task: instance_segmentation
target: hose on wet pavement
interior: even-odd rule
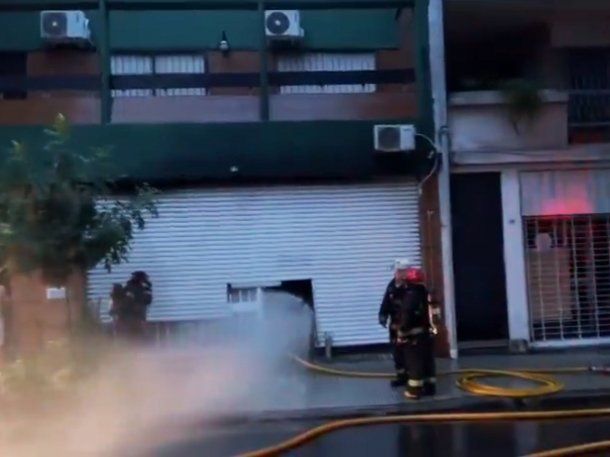
[[[275,445],[243,454],[239,457],[268,457],[277,456],[305,445],[323,436],[338,430],[356,427],[396,424],[421,423],[506,421],[554,420],[605,417],[610,416],[610,408],[596,409],[565,410],[555,411],[470,413],[447,413],[357,418],[334,421],[311,429],[290,439]],[[442,372],[438,376],[458,376],[456,383],[460,389],[476,395],[512,398],[523,398],[547,395],[558,392],[564,388],[563,384],[555,379],[551,374],[572,374],[592,372],[608,373],[607,367],[570,367],[566,368],[502,370],[478,369],[465,369]],[[344,377],[371,379],[394,379],[394,373],[364,372],[343,370],[313,363],[293,355],[293,360],[308,370],[321,374]],[[527,457],[557,457],[571,455],[581,455],[585,452],[595,452],[610,449],[610,441],[596,442],[533,454]],[[538,386],[526,388],[508,388],[481,383],[480,378],[509,377],[536,383]]]
[[[333,421],[311,429],[285,441],[269,447],[242,454],[238,457],[269,457],[278,456],[303,446],[323,436],[339,430],[357,427],[417,423],[421,424],[432,423],[463,422],[521,421],[559,420],[572,419],[597,418],[610,416],[610,408],[603,408],[599,409],[564,410],[556,411],[512,412],[472,413],[451,413],[395,416],[357,418]],[[559,449],[540,454],[533,454],[527,457],[551,457],[573,455],[582,455],[583,451],[598,451],[610,449],[610,442],[598,442],[574,447]]]
[[[566,368],[538,369],[501,370],[489,369],[480,369],[476,368],[456,370],[438,373],[438,376],[458,376],[456,383],[460,389],[475,395],[509,398],[527,398],[553,394],[562,390],[565,386],[550,374],[574,374],[592,372],[592,367],[568,367]],[[313,363],[296,356],[292,356],[293,360],[305,368],[316,373],[344,377],[371,379],[390,379],[395,377],[393,373],[365,372],[342,370]],[[538,384],[532,387],[501,387],[480,382],[481,378],[502,377],[515,378]]]
[[[610,451],[610,440],[602,441],[570,446],[531,454],[525,457],[557,457],[580,456],[593,453],[599,453],[604,451]],[[607,452],[604,453],[607,455]]]

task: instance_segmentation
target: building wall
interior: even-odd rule
[[[504,170],[501,174],[503,221],[504,254],[509,328],[509,336],[511,340],[522,340],[529,341],[529,316],[526,283],[523,234],[521,212],[521,202],[519,175],[518,170]]]
[[[80,140],[116,145],[128,162],[135,155],[147,156],[147,173],[202,180],[221,171],[222,179],[232,179],[231,170],[236,168],[251,176],[258,173],[264,178],[279,178],[277,167],[287,166],[292,170],[282,178],[311,176],[310,167],[317,168],[322,158],[322,173],[326,178],[349,177],[369,178],[375,164],[372,155],[372,127],[369,122],[350,126],[317,126],[306,135],[300,135],[302,123],[293,126],[279,125],[277,130],[240,125],[243,138],[254,138],[252,150],[235,143],[234,130],[219,128],[208,132],[205,125],[152,127],[148,133],[136,126],[108,126],[106,133],[91,128],[79,131]],[[256,13],[146,12],[125,11],[110,13],[110,45],[113,52],[204,52],[210,72],[257,72],[260,67],[258,48],[260,40]],[[398,25],[395,19],[396,10],[303,12],[303,23],[306,33],[303,49],[348,52],[376,52],[377,69],[405,69],[415,67],[413,19],[409,14],[402,14]],[[381,85],[374,94],[305,94],[282,96],[272,89],[270,104],[271,120],[386,120],[415,118],[418,109],[415,84]],[[258,88],[213,88],[208,95],[200,97],[151,97],[134,100],[114,99],[112,123],[220,123],[238,121],[252,122],[258,120]],[[0,17],[0,50],[21,50],[28,53],[27,74],[31,76],[96,75],[100,73],[99,56],[89,51],[41,50],[37,13],[2,13]],[[30,92],[25,100],[0,101],[0,125],[35,125],[49,123],[59,111],[75,124],[95,124],[100,122],[99,93],[78,91],[55,91],[51,92]],[[216,50],[224,30],[232,50],[226,57]],[[25,336],[22,344],[32,347],[48,337],[33,333]],[[22,281],[17,287],[31,290],[39,300],[42,289]],[[24,319],[34,308],[22,304],[17,319]],[[90,13],[95,38],[100,36],[96,13]],[[33,302],[33,296],[15,298],[23,303]],[[133,166],[131,177],[137,175],[144,167]],[[272,70],[276,68],[275,57],[271,56],[268,67]],[[54,327],[65,328],[65,314]],[[20,133],[15,129],[10,138],[18,138]],[[190,160],[179,152],[189,150]],[[336,171],[336,166],[347,169],[346,173]],[[264,149],[268,157],[255,155]],[[121,146],[121,138],[130,144],[126,147]],[[215,154],[203,157],[209,149]],[[190,168],[185,175],[184,164]],[[435,273],[429,277],[441,278]]]
[[[551,7],[540,2],[525,2],[517,8],[515,2],[470,5],[466,2],[456,2],[448,6],[447,27],[447,44],[453,54],[460,54],[476,68],[478,62],[497,71],[489,85],[517,77],[530,79],[543,89],[570,89],[570,53],[575,50],[610,47],[610,32],[606,25],[610,10],[603,2],[565,2]],[[531,168],[548,169],[570,166],[578,163],[580,167],[595,167],[594,163],[583,163],[584,153],[598,153],[595,160],[603,160],[608,145],[583,148],[570,147],[568,140],[568,116],[579,109],[572,98],[567,105],[567,99],[560,103],[547,104],[536,120],[542,130],[532,129],[512,137],[505,113],[494,106],[495,113],[476,105],[453,108],[451,113],[452,145],[454,152],[471,152],[468,171],[500,171],[502,175],[503,228],[510,339],[515,340],[530,340],[530,322],[526,276],[525,248],[521,210],[520,172]],[[515,74],[510,66],[503,65],[504,54],[485,37],[493,37],[499,41],[504,34],[515,37],[507,42],[522,58],[521,74]],[[592,96],[586,108],[603,112],[603,98],[597,104]],[[466,80],[468,65],[453,65],[454,72]],[[462,87],[458,90],[480,91],[491,87],[473,84],[468,88]],[[603,80],[603,69],[596,74],[592,67],[590,80]],[[561,198],[563,206],[578,199],[572,195],[571,199]],[[478,46],[475,52],[466,44],[470,41]],[[473,27],[464,26],[466,19],[472,20]],[[503,129],[498,128],[503,116],[506,121]],[[588,68],[579,72],[586,80]],[[530,36],[525,33],[529,27],[534,33]],[[570,142],[576,142],[570,134]],[[563,165],[552,161],[564,161]]]
[[[113,50],[134,51],[168,50],[217,49],[224,30],[232,48],[238,50],[256,50],[260,42],[258,23],[259,19],[257,11],[181,11],[109,11],[110,45]],[[392,9],[374,10],[307,10],[301,12],[302,27],[307,31],[304,44],[307,49],[333,50],[350,48],[367,49],[395,48],[397,43],[397,30],[394,26],[396,12]],[[37,12],[4,12],[0,17],[0,50],[36,50],[43,47],[39,30],[39,16]],[[89,18],[95,41],[100,35],[99,11],[86,11]]]
[[[32,91],[28,93],[26,99],[0,100],[0,125],[13,125],[46,124],[50,123],[58,113],[65,114],[74,124],[88,124],[100,122],[100,107],[99,96],[98,92],[67,90],[55,91]],[[72,50],[56,50],[51,52],[39,51],[28,53],[26,57],[26,68],[27,76],[38,77],[89,75],[99,75],[99,59],[95,53]]]
[[[561,254],[553,254],[550,260],[553,265],[551,269],[537,270],[540,266],[539,261],[534,258],[534,273],[530,280],[536,295],[540,289],[546,294],[542,297],[533,296],[528,288],[526,251],[527,245],[524,235],[524,215],[545,216],[555,220],[555,214],[563,214],[568,219],[572,216],[607,213],[606,181],[603,177],[608,164],[600,163],[581,164],[577,166],[570,164],[536,163],[523,160],[519,163],[491,166],[460,168],[459,173],[495,170],[501,173],[503,215],[504,254],[510,341],[532,341],[530,299],[539,307],[542,299],[545,309],[550,312],[561,304],[553,301],[555,293],[562,294],[560,287],[555,291],[556,283],[551,288],[548,277],[543,276],[549,274],[553,281],[571,274],[568,270],[562,271],[559,260]],[[580,338],[572,336],[561,339],[542,341],[537,340],[532,343],[538,347],[554,347],[593,344],[597,341],[594,337]],[[545,196],[542,191],[534,192],[525,190],[522,186],[523,173],[540,172],[547,178],[531,176],[531,179],[539,179],[538,184],[547,191]],[[565,283],[559,285],[569,292],[562,295],[563,305],[576,303],[569,279],[565,279]],[[596,249],[596,245],[587,245],[583,237],[578,246],[579,252],[589,248]],[[571,185],[557,178],[549,180],[548,176],[561,176],[573,178]],[[551,183],[556,183],[554,198],[549,197],[552,188]],[[603,262],[603,254],[596,254],[597,262]],[[575,254],[571,249],[566,253],[568,257]],[[524,192],[531,201],[524,200]],[[546,281],[541,287],[537,281]],[[604,307],[598,302],[598,310]],[[606,296],[602,294],[597,297],[602,299]],[[561,193],[569,194],[570,199]],[[597,235],[604,232],[593,232]],[[604,269],[598,274],[603,275]]]
[[[475,152],[484,154],[494,154],[500,152],[564,149],[568,147],[568,96],[564,93],[552,91],[541,92],[542,105],[538,111],[531,119],[526,116],[513,120],[510,115],[510,107],[502,93],[497,91],[455,92],[450,97],[449,120],[452,136],[451,146],[454,153]]]
[[[259,107],[258,88],[235,87],[231,88],[212,88],[207,96],[153,97],[122,97],[113,100],[112,122],[128,122],[248,122],[257,120]],[[302,94],[280,95],[275,87],[271,89],[270,109],[273,120],[407,119],[417,116],[417,96],[414,84],[380,86],[378,92],[357,94]],[[31,91],[25,100],[0,101],[0,124],[43,124],[49,121],[49,112],[62,112],[74,123],[99,123],[99,93],[93,92],[63,90],[59,91]],[[79,51],[43,51],[28,54],[28,76],[67,76],[99,74],[99,61],[94,53]],[[208,71],[214,73],[254,73],[259,71],[260,61],[258,53],[243,51],[224,56],[217,52],[206,53]],[[412,65],[401,51],[387,52],[377,54],[380,69],[394,69],[407,68]],[[269,68],[272,72],[275,67],[275,57],[271,57]]]
[[[415,19],[411,10],[403,10],[398,20],[399,35],[398,38],[398,47],[394,49],[377,50],[377,55],[376,62],[378,70],[387,70],[405,68],[415,68],[416,64],[415,33]],[[377,92],[391,94],[401,98],[396,100],[396,105],[400,105],[406,114],[412,115],[418,112],[417,99],[417,80],[414,84],[392,85],[377,85]]]
[[[224,54],[218,51],[210,51],[206,54],[209,73],[255,73],[260,71],[261,63],[261,58],[259,52],[247,51],[232,51],[227,54]],[[258,88],[248,88],[233,87],[229,88],[211,88],[209,92],[212,95],[256,95],[260,92]],[[276,67],[275,59],[272,54],[268,59],[268,70],[273,71]]]
[[[543,2],[532,2],[528,5],[518,5],[512,0],[500,4],[492,2],[485,5],[481,2],[472,4],[457,1],[447,5],[448,12],[446,22],[450,87],[454,85],[454,90],[464,90],[466,87],[455,88],[456,81],[455,72],[466,79],[476,74],[480,77],[484,73],[475,71],[485,67],[489,83],[496,83],[503,79],[522,78],[532,79],[546,89],[561,89],[569,86],[567,59],[568,52],[577,49],[610,47],[610,31],[607,26],[610,10],[607,5],[591,6],[592,2],[566,2],[552,6]],[[474,26],[465,28],[464,21],[471,21]],[[515,64],[520,61],[520,68],[515,74]]]
[[[258,15],[251,11],[111,11],[109,19],[111,53],[135,53],[144,52],[165,53],[202,52],[205,56],[207,73],[257,73],[260,69]],[[414,22],[410,10],[405,10],[397,19],[395,10],[321,10],[317,11],[302,11],[302,22],[306,38],[299,49],[305,52],[320,50],[327,52],[375,52],[377,69],[384,70],[414,68]],[[278,96],[279,88],[269,87],[271,120],[407,119],[417,116],[416,83],[380,85],[375,93],[346,96],[339,94]],[[124,98],[114,100],[111,118],[113,122],[251,122],[259,119],[258,87],[216,88],[209,89],[206,97]],[[43,50],[39,37],[38,12],[21,12],[0,14],[0,52],[4,50],[27,52],[27,76],[68,76],[100,74],[100,58],[95,52],[72,50]],[[99,98],[99,92],[67,91],[50,92],[30,91],[26,99],[3,106],[6,102],[0,102],[0,124],[43,124],[48,122],[54,108],[52,102],[40,102],[33,99],[64,98],[56,107],[74,123],[99,123],[99,103],[85,98]],[[100,35],[97,11],[89,11],[94,42]],[[224,31],[232,51],[225,55],[217,50]],[[268,71],[276,71],[278,54],[271,50],[268,63]]]
[[[559,11],[549,17],[549,21],[551,34],[551,44],[555,47],[573,48],[582,47],[606,47],[610,46],[610,31],[607,26],[608,19],[610,15],[610,8],[600,14],[587,11],[584,9],[580,11],[563,12]]]

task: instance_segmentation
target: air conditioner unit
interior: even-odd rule
[[[299,40],[304,37],[304,31],[301,27],[300,22],[300,12],[297,10],[270,10],[265,12],[265,20],[266,36],[271,40],[284,41]]]
[[[382,152],[392,152],[411,151],[415,149],[415,139],[416,131],[414,125],[406,125],[374,125],[374,144],[375,150]]]
[[[55,44],[64,44],[90,42],[91,36],[91,32],[89,26],[89,20],[83,11],[42,11],[40,14],[40,30],[41,38],[48,43]]]

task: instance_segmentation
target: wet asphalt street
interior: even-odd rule
[[[295,457],[330,456],[336,457],[403,456],[415,457],[454,456],[509,457],[526,455],[534,452],[571,445],[610,439],[610,419],[568,421],[475,423],[450,423],[434,425],[388,425],[349,429],[331,433],[300,449],[286,454]],[[192,457],[196,456],[215,457],[233,456],[282,441],[318,424],[314,423],[289,422],[229,427],[222,429],[200,430],[180,442],[158,447],[154,452],[146,454],[158,457]]]

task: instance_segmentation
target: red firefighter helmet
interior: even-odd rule
[[[406,280],[411,283],[423,283],[424,281],[424,274],[421,268],[415,267],[409,267],[406,272]]]

